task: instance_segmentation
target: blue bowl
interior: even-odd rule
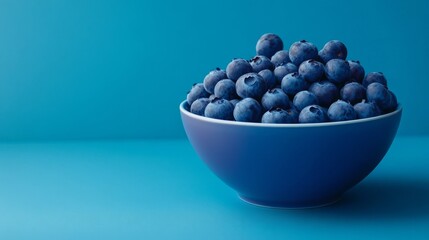
[[[375,117],[350,121],[307,124],[269,124],[240,122],[212,119],[196,115],[185,109],[185,101],[180,104],[180,112],[184,128],[191,144],[199,156],[216,175],[229,186],[237,191],[241,199],[254,204],[274,207],[297,208],[313,207],[326,205],[337,201],[343,193],[364,179],[378,164],[387,152],[396,134],[401,119],[402,107],[391,113]]]

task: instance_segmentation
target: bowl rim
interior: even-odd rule
[[[225,125],[248,126],[256,127],[269,128],[291,128],[314,127],[318,127],[346,125],[375,121],[390,117],[399,113],[402,111],[402,106],[399,102],[397,108],[395,111],[377,116],[368,118],[343,121],[334,122],[312,123],[262,123],[246,122],[242,122],[230,120],[226,120],[210,118],[198,115],[193,113],[189,111],[184,108],[184,104],[186,103],[186,99],[180,103],[179,108],[181,113],[197,120],[207,122]]]

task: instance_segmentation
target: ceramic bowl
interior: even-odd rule
[[[241,122],[212,119],[194,114],[185,109],[185,101],[180,104],[180,111],[183,125],[189,140],[198,155],[215,174],[224,182],[236,191],[241,198],[250,203],[264,206],[294,208],[300,208],[322,206],[337,201],[343,193],[364,179],[379,163],[387,152],[394,139],[400,122],[402,110],[401,106],[394,112],[371,118],[339,122],[334,122],[307,124],[270,124]]]

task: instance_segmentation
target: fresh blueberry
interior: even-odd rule
[[[303,61],[299,67],[298,72],[303,76],[305,80],[309,82],[313,82],[320,81],[324,76],[324,65],[316,60],[311,59],[309,60]]]
[[[209,96],[210,94],[206,91],[203,84],[201,83],[197,83],[193,85],[191,89],[187,95],[187,103],[188,103],[190,107],[194,101],[200,98],[210,97]]]
[[[299,117],[300,111],[294,106],[290,107],[292,108],[286,109],[286,110],[290,116],[291,118],[291,123],[298,123],[299,121]]]
[[[289,52],[289,57],[292,63],[298,66],[305,60],[314,59],[317,57],[318,53],[317,47],[313,44],[305,40],[301,40],[301,41],[293,43],[290,47]]]
[[[328,81],[322,81],[320,82],[316,82],[311,85],[310,84],[309,91],[316,95],[316,96],[319,102],[319,104],[323,107],[328,107],[335,101],[339,98],[339,91],[337,87],[332,83]]]
[[[374,102],[366,102],[364,99],[363,101],[354,105],[354,108],[356,112],[359,119],[367,118],[377,116],[381,114],[381,112],[380,110]]]
[[[260,37],[256,45],[256,51],[257,55],[262,55],[267,57],[270,58],[277,52],[283,49],[283,43],[280,37],[275,34],[271,33],[266,33]]]
[[[322,58],[318,55],[313,59],[313,60],[317,61],[323,64],[325,64],[325,63]]]
[[[387,81],[383,73],[381,72],[371,72],[367,74],[363,80],[363,82],[362,83],[364,87],[368,87],[371,83],[377,82],[383,85],[387,88]]]
[[[277,85],[277,81],[275,76],[273,72],[274,71],[272,71],[268,69],[264,69],[266,70],[263,70],[258,73],[264,80],[268,89],[272,89],[273,88]]]
[[[248,97],[256,99],[260,99],[265,92],[267,91],[267,87],[264,79],[259,75],[255,73],[248,73],[243,75],[237,80],[236,85],[236,90],[238,95],[242,98],[246,98]]]
[[[296,73],[291,73],[287,75],[282,79],[281,86],[282,90],[287,94],[292,97],[297,93],[301,91],[305,90],[308,88],[308,84],[304,79],[299,73],[295,72]]]
[[[279,123],[277,124],[286,123],[295,123],[297,122],[296,117],[291,111],[292,110],[285,110],[281,108],[276,108],[268,111],[263,114],[261,122],[264,123]]]
[[[324,107],[321,106],[321,108],[324,112],[327,117],[327,114],[328,108]]]
[[[392,96],[388,89],[382,84],[378,82],[374,82],[370,84],[369,84],[366,91],[367,99],[370,102],[374,102],[383,112],[387,112],[387,111],[393,107],[391,107],[392,103]]]
[[[233,114],[234,106],[227,100],[218,98],[214,98],[216,99],[211,100],[209,104],[206,107],[204,112],[204,116],[211,118],[227,120],[233,120]]]
[[[324,109],[318,105],[310,105],[301,110],[301,111],[299,115],[299,123],[317,123],[326,122],[328,119],[327,115]]]
[[[310,105],[318,105],[319,103],[318,99],[317,99],[316,95],[306,90],[305,90],[297,93],[293,99],[293,103],[296,108],[300,111],[306,107]]]
[[[281,65],[277,66],[274,70],[274,74],[277,80],[277,82],[279,85],[284,77],[285,76],[290,73],[297,72],[298,70],[298,69],[295,64],[289,63],[288,63]]]
[[[326,63],[325,68],[325,73],[328,80],[335,84],[342,84],[349,80],[351,76],[351,73],[349,64],[347,61],[340,59],[331,59]]]
[[[351,75],[350,80],[354,82],[362,83],[363,80],[365,75],[365,71],[362,65],[361,65],[359,61],[355,61],[352,60],[348,61],[350,67]]]
[[[210,102],[211,101],[215,99],[217,97],[213,94],[212,93],[209,97]]]
[[[229,103],[232,103],[235,108],[236,104],[241,100],[237,99],[233,99],[229,101],[231,102]]]
[[[270,110],[268,109],[277,108],[288,109],[290,106],[290,102],[288,97],[282,90],[278,88],[274,88],[267,91],[263,96],[261,100],[262,108],[266,111]]]
[[[350,120],[357,119],[357,114],[352,105],[351,104],[341,100],[335,101],[337,102],[332,103],[328,110],[328,118],[332,121],[345,121]]]
[[[275,67],[291,62],[289,56],[289,52],[286,50],[281,50],[277,52],[271,57],[271,61],[275,66]]]
[[[246,122],[260,122],[262,113],[262,108],[258,101],[252,98],[244,98],[236,104],[236,105],[233,112],[234,119],[237,121]]]
[[[341,59],[345,60],[347,56],[347,49],[345,45],[341,42],[337,40],[331,40],[325,44],[323,48],[319,51],[319,55],[322,60],[326,63],[331,60],[334,59]]]
[[[185,110],[190,111],[190,106],[188,102],[186,102],[188,101],[184,102],[183,106]]]
[[[360,83],[356,82],[350,82],[352,83],[347,83],[340,91],[340,95],[342,100],[349,102],[353,105],[361,101],[366,98],[366,90]]]
[[[250,60],[250,65],[252,66],[253,72],[259,72],[265,69],[274,70],[274,65],[270,60],[270,59],[264,56],[260,55],[256,56]]]
[[[224,78],[228,78],[235,82],[241,76],[247,73],[249,73],[253,71],[252,67],[249,62],[244,59],[238,58],[236,59],[234,59],[227,65],[226,72],[227,77]]]
[[[214,70],[209,72],[205,77],[203,83],[204,83],[204,87],[206,91],[212,94],[214,93],[214,88],[217,83],[218,82],[223,79],[226,79],[227,77],[227,76],[225,71],[218,68],[217,68]]]
[[[196,100],[191,104],[190,111],[195,114],[202,116],[204,116],[205,109],[206,107],[210,102],[209,98],[200,98]]]
[[[214,95],[219,98],[224,98],[222,99],[230,100],[236,98],[237,98],[235,83],[232,80],[228,79],[223,79],[216,84],[214,90]]]
[[[389,104],[388,105],[386,109],[385,110],[386,113],[391,112],[397,109],[398,103],[397,104],[397,99],[394,93],[389,90],[390,98]]]

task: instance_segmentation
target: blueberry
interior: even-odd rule
[[[324,107],[323,107],[319,105],[324,112],[327,117],[328,108]]]
[[[366,90],[360,83],[356,82],[350,82],[352,83],[347,83],[340,91],[340,95],[342,100],[349,102],[353,105],[361,101],[366,98]]]
[[[287,74],[295,72],[298,72],[298,70],[297,66],[291,63],[287,63],[282,65],[277,66],[274,70],[274,74],[277,80],[277,83],[280,84],[282,80]]]
[[[363,82],[362,83],[364,87],[368,87],[371,83],[377,82],[383,85],[387,88],[387,81],[383,73],[381,72],[371,72],[367,74],[363,80]]]
[[[316,95],[318,99],[319,103],[322,107],[328,107],[335,101],[339,98],[339,91],[337,87],[332,83],[327,81],[322,81],[320,82],[316,82],[311,85],[310,84],[309,91]]]
[[[204,116],[211,118],[227,120],[233,120],[233,114],[234,106],[227,100],[218,98],[214,98],[216,99],[211,100],[209,104],[206,107],[204,112]]]
[[[212,93],[209,97],[210,102],[211,101],[217,97],[213,94]]]
[[[279,108],[286,109],[290,107],[290,104],[288,96],[280,89],[279,88],[275,88],[267,91],[263,96],[261,100],[261,103],[264,110],[267,111],[270,109],[275,108]]]
[[[297,93],[301,91],[305,90],[308,88],[308,84],[304,79],[299,73],[295,72],[296,73],[291,73],[285,76],[282,81],[281,83],[281,87],[283,91],[287,94],[292,97],[293,96]]]
[[[290,122],[293,123],[298,123],[300,111],[299,111],[295,108],[297,107],[291,106],[291,108],[287,109],[286,110],[290,116]]]
[[[325,63],[322,58],[318,55],[313,59],[313,60],[317,61],[323,64]]]
[[[305,80],[309,82],[313,82],[320,81],[324,76],[324,65],[316,60],[311,59],[309,60],[303,61],[299,67],[298,72],[303,76]]]
[[[377,116],[381,114],[381,112],[380,110],[374,102],[366,102],[364,99],[363,101],[354,105],[354,108],[356,112],[359,119],[367,118]]]
[[[266,33],[260,37],[256,45],[256,51],[257,55],[262,55],[267,57],[270,58],[278,51],[282,50],[283,48],[283,43],[280,37],[275,34],[271,33]]]
[[[188,102],[186,102],[188,101],[184,102],[183,106],[185,110],[190,111],[190,106]]]
[[[187,103],[188,103],[190,107],[194,101],[200,98],[210,97],[209,96],[210,94],[206,91],[202,83],[197,83],[193,85],[191,89],[187,95]]]
[[[361,83],[362,83],[363,79],[365,75],[365,71],[362,65],[361,65],[359,61],[355,61],[352,60],[348,61],[350,68],[351,74],[350,81]]]
[[[262,108],[258,101],[252,98],[244,98],[236,104],[236,105],[233,112],[234,119],[237,121],[246,122],[260,122],[262,113]]]
[[[206,107],[210,102],[209,98],[200,98],[196,100],[191,104],[190,111],[195,114],[202,116],[204,116],[204,112]]]
[[[301,40],[301,41],[293,43],[290,47],[289,52],[289,57],[292,63],[298,66],[305,60],[314,59],[317,57],[318,53],[317,47],[313,44],[305,40]]]
[[[305,90],[297,93],[294,98],[293,101],[294,106],[300,111],[306,107],[310,105],[318,105],[319,103],[318,99],[317,99],[316,95],[306,90]]]
[[[299,115],[299,123],[316,123],[325,122],[329,119],[328,118],[324,109],[318,105],[310,105],[302,109],[302,110]]]
[[[230,100],[236,98],[237,98],[235,84],[232,80],[228,79],[223,79],[216,84],[214,90],[214,95],[219,98],[224,98],[222,99]]]
[[[264,79],[259,75],[255,73],[248,73],[244,75],[243,75],[237,80],[236,85],[236,89],[237,93],[241,98],[245,98],[249,97],[251,98],[260,99],[265,92],[267,91],[267,87]]]
[[[270,60],[270,59],[264,56],[260,55],[256,56],[250,60],[250,65],[252,66],[253,72],[259,72],[265,69],[274,70],[274,65]]]
[[[227,77],[224,78],[228,78],[235,82],[241,76],[247,73],[249,73],[253,71],[252,67],[249,62],[243,59],[237,58],[238,59],[234,59],[227,65],[226,72]]]
[[[382,84],[378,82],[374,82],[370,84],[369,84],[366,91],[367,99],[370,102],[374,102],[383,112],[387,112],[391,107],[392,96],[388,89]]]
[[[264,69],[266,70],[263,70],[258,73],[264,80],[268,89],[272,89],[273,88],[277,85],[277,81],[275,76],[273,72],[274,71],[272,71],[268,69]]]
[[[206,90],[208,92],[212,94],[214,93],[214,88],[217,83],[218,82],[223,79],[226,79],[227,77],[226,73],[225,71],[218,68],[217,68],[214,70],[209,72],[205,77],[203,83],[204,83],[204,87]]]
[[[390,96],[390,100],[388,105],[386,109],[386,112],[391,112],[396,110],[398,105],[396,95],[392,92],[389,89]]]
[[[335,84],[342,84],[349,80],[351,76],[351,73],[349,64],[347,61],[340,59],[332,59],[327,62],[325,66],[325,73],[328,80]]]
[[[332,40],[328,42],[327,42],[321,50],[320,49],[319,55],[320,57],[325,63],[333,59],[341,59],[345,60],[347,56],[347,49],[345,45],[341,42],[337,40]]]
[[[281,50],[277,52],[271,57],[271,61],[275,66],[275,67],[291,62],[289,56],[289,52],[286,50]]]
[[[231,102],[229,103],[232,103],[235,108],[236,104],[241,100],[237,99],[233,99],[229,101]]]
[[[352,120],[357,118],[357,114],[352,105],[351,104],[341,100],[337,100],[336,102],[332,103],[328,110],[328,118],[332,121],[345,121]]]
[[[268,111],[263,114],[261,122],[264,123],[297,123],[296,118],[290,110],[286,110],[279,108],[275,108],[277,109],[272,109]]]

